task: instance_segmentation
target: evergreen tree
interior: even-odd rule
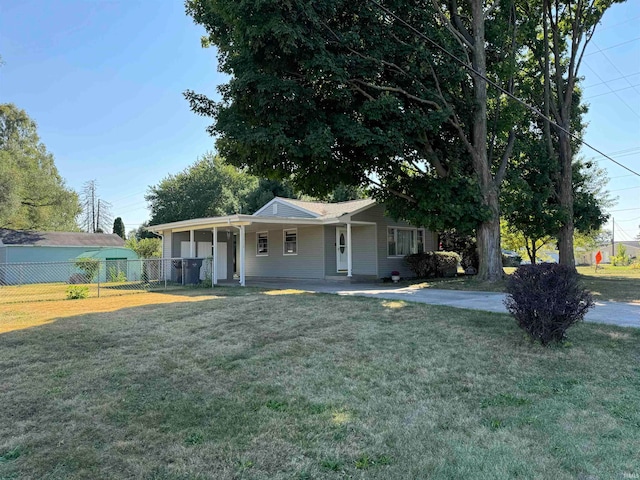
[[[125,226],[121,217],[117,217],[114,221],[113,226],[113,233],[116,234],[121,237],[121,238],[126,240],[125,227]]]

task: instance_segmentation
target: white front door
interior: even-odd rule
[[[348,267],[347,234],[346,228],[338,227],[336,230],[336,249],[337,267],[337,271],[347,271]]]

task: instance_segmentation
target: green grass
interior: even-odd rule
[[[592,267],[577,267],[578,271],[585,287],[592,292],[596,300],[602,300],[640,303],[640,269],[633,269],[629,267],[614,267],[607,265],[596,270]],[[418,285],[424,288],[429,288],[453,290],[505,292],[505,281],[491,283],[478,281],[472,276],[460,276],[453,278],[447,278],[431,279],[427,281],[421,281]],[[505,268],[505,273],[509,276],[516,268]]]
[[[597,271],[592,267],[578,267],[578,271],[581,275],[585,285],[594,295],[597,300],[605,300],[629,302],[640,303],[640,268],[620,267],[606,265],[599,267]]]
[[[622,478],[640,472],[640,331],[584,323],[569,331],[572,344],[548,349],[529,343],[508,316],[402,302],[385,302],[374,299],[305,294],[270,296],[257,292],[191,303],[155,305],[66,318],[41,326],[0,335],[0,391],[3,412],[0,416],[0,478],[285,479],[347,478],[394,479]]]

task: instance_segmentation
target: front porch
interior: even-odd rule
[[[240,215],[231,217],[221,217],[180,222],[163,226],[156,226],[163,239],[163,254],[164,258],[185,259],[209,259],[212,285],[236,282],[245,287],[248,278],[260,281],[267,279],[325,280],[334,281],[370,281],[378,278],[376,255],[376,229],[374,223],[362,222],[324,222],[320,219],[288,219],[284,222],[273,219]],[[192,224],[179,225],[188,222]]]

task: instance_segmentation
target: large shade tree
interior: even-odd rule
[[[35,121],[30,118],[25,111],[12,104],[0,104],[0,228],[25,229],[59,231],[72,231],[79,230],[75,220],[81,210],[77,194],[66,186],[55,165],[54,157],[40,140]]]
[[[226,159],[237,166],[250,166],[253,173],[270,177],[289,178],[305,193],[323,196],[340,184],[377,187],[372,190],[394,215],[439,230],[452,227],[477,234],[481,277],[492,281],[501,277],[498,191],[514,141],[513,122],[505,121],[513,111],[496,90],[487,92],[486,74],[510,91],[514,89],[516,18],[512,2],[447,2],[388,0],[383,5],[445,49],[426,41],[393,16],[370,2],[335,0],[313,2],[189,0],[186,11],[208,31],[204,43],[218,47],[220,70],[232,76],[228,84],[221,86],[222,101],[216,102],[194,92],[185,93],[195,112],[215,118],[209,133],[218,136],[217,147]],[[475,72],[452,60],[450,51]]]
[[[149,204],[151,212],[150,224],[153,225],[189,219],[238,213],[246,213],[246,198],[249,192],[253,191],[258,183],[256,178],[226,163],[218,156],[211,153],[207,153],[192,165],[178,174],[166,176],[159,184],[149,188],[145,198]]]
[[[562,217],[558,233],[559,263],[575,268],[573,241],[576,225],[575,220],[573,174],[574,154],[577,150],[576,137],[581,133],[575,129],[574,112],[579,73],[585,51],[605,11],[613,4],[625,0],[536,0],[522,3],[525,13],[531,18],[536,19],[536,27],[527,38],[525,44],[530,52],[530,71],[537,73],[536,77],[541,79],[542,95],[537,95],[534,104],[554,123],[546,121],[543,126],[547,148],[547,154],[557,162],[559,173],[555,188]]]

